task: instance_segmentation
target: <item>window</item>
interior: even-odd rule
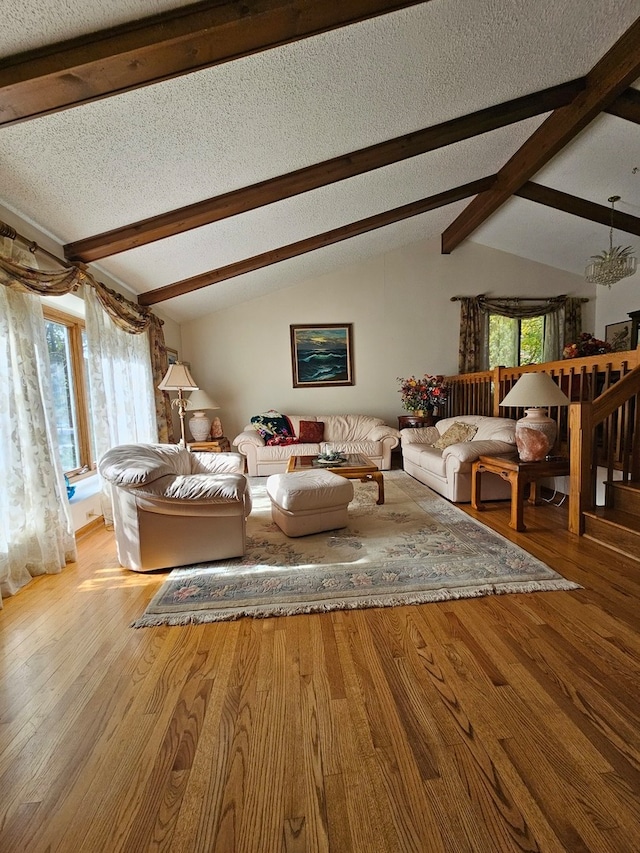
[[[543,362],[544,316],[538,316],[527,318],[512,318],[490,313],[489,320],[489,367],[502,366],[509,367]]]
[[[86,367],[87,344],[83,320],[46,307],[44,307],[46,341],[48,348],[52,381],[52,389],[61,459],[64,471],[69,475],[78,474],[81,470],[94,468],[95,451],[88,388],[88,373]]]

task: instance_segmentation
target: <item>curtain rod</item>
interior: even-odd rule
[[[25,245],[29,252],[33,254],[39,252],[47,256],[63,267],[71,269],[74,268],[85,270],[86,266],[82,264],[74,264],[61,259],[52,253],[40,246],[37,242],[29,240],[5,222],[0,221],[0,238],[6,237],[12,240],[20,242]]]
[[[486,297],[482,294],[479,298],[483,298],[489,301],[495,300],[496,301],[521,302],[525,301],[540,302],[552,302],[559,299],[565,298],[565,295],[554,297]],[[468,297],[454,296],[449,298],[451,302],[460,301],[466,298],[475,298],[473,297]],[[589,298],[582,297],[579,298],[580,302],[585,303],[589,302]]]

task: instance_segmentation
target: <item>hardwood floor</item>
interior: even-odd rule
[[[566,533],[563,508],[526,508],[527,533],[515,534],[508,527],[508,504],[491,504],[482,519],[585,588],[576,591],[497,596],[436,604],[168,628],[130,629],[164,575],[140,576],[118,567],[112,533],[96,530],[80,541],[80,560],[58,576],[41,577],[6,602],[0,616],[2,659],[0,706],[0,850],[60,853],[140,853],[144,851],[251,853],[277,851],[498,853],[505,851],[636,853],[640,848],[640,566]]]

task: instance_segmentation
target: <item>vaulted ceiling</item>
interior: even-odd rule
[[[434,239],[449,254],[470,240],[580,274],[588,256],[608,245],[609,195],[618,195],[615,242],[629,244],[640,231],[640,0],[424,0],[343,0],[339,3],[307,0],[222,0],[190,4],[169,0],[65,0],[24,0],[3,14],[0,51],[0,202],[57,239],[69,260],[82,261],[124,283],[144,304],[157,305],[180,322],[421,239]]]

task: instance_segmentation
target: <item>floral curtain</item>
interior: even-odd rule
[[[153,381],[154,397],[158,436],[159,443],[174,443],[174,433],[171,409],[171,402],[168,393],[159,390],[158,386],[168,369],[168,358],[161,321],[152,314],[152,321],[149,327],[149,335]]]
[[[92,277],[79,268],[75,267],[52,271],[42,271],[31,266],[35,261],[27,252],[18,248],[15,243],[5,241],[5,251],[8,255],[14,246],[14,255],[18,255],[21,259],[0,255],[0,283],[13,289],[36,294],[53,296],[68,294],[76,287],[87,281],[93,281]]]
[[[543,357],[545,361],[559,360],[562,356],[562,349],[567,341],[576,340],[582,323],[582,307],[583,299],[561,296],[538,300],[522,300],[518,298],[489,299],[482,295],[475,297],[459,297],[461,308],[459,357],[459,373],[479,372],[488,369],[488,316],[492,314],[514,318],[524,318],[545,316],[545,324],[543,344]]]
[[[94,416],[94,433],[98,460],[113,446],[130,443],[152,443],[157,441],[157,432],[153,379],[149,354],[149,333],[131,334],[115,324],[103,309],[101,299],[92,287],[85,290],[85,318],[87,331],[89,384]],[[103,493],[103,512],[106,524],[113,522],[110,495],[105,486]]]
[[[562,351],[563,347],[570,343],[577,341],[582,331],[582,304],[585,300],[578,298],[574,298],[568,297],[565,302],[563,324],[563,339],[560,345],[560,354]],[[562,357],[559,354],[558,358]]]
[[[37,296],[12,285],[0,288],[0,382],[3,389],[3,405],[0,409],[0,455],[4,483],[0,495],[0,607],[2,598],[13,594],[37,575],[60,572],[66,563],[76,559],[75,541],[62,468],[59,458],[47,345],[41,303]],[[1,259],[5,270],[23,259],[15,257]],[[11,243],[4,250],[11,252]]]
[[[482,297],[460,297],[461,307],[460,333],[459,344],[459,373],[472,373],[488,369],[488,317],[481,304]]]
[[[52,271],[39,270],[31,253],[19,248],[15,239],[0,240],[0,301],[0,379],[5,390],[5,404],[0,412],[0,458],[7,486],[0,493],[0,595],[11,595],[38,573],[60,572],[66,561],[75,559],[75,540],[58,449],[44,322],[39,295],[62,295],[82,288],[87,308],[87,330],[91,395],[95,420],[96,450],[98,458],[114,443],[168,441],[172,439],[170,408],[163,395],[155,404],[156,388],[168,368],[161,321],[145,308],[135,305],[94,279],[86,270],[74,266]],[[107,521],[111,516],[111,501],[103,501]]]

